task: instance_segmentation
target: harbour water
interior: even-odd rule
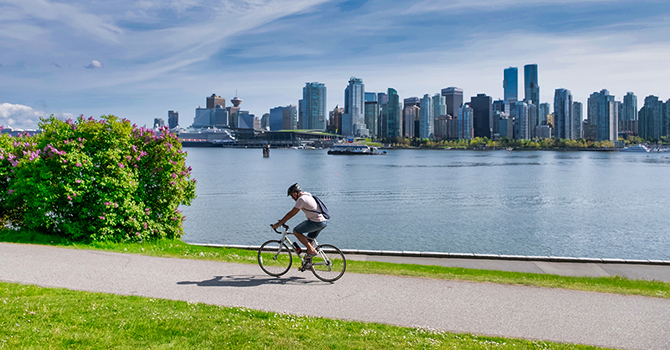
[[[188,165],[193,166],[193,175],[197,180],[197,196],[192,205],[183,209],[186,216],[184,241],[194,243],[239,244],[257,245],[276,236],[268,227],[291,209],[294,203],[286,194],[286,188],[298,181],[305,191],[318,195],[327,205],[332,216],[328,226],[319,237],[319,241],[350,249],[425,251],[461,253],[670,260],[670,153],[650,153],[529,151],[391,150],[384,156],[344,156],[328,155],[326,150],[272,149],[269,158],[263,158],[261,149],[203,148],[186,148]],[[292,227],[304,219],[304,214],[300,213],[288,223]]]

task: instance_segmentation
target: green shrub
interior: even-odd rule
[[[33,136],[10,137],[6,134],[0,136],[0,219],[13,227],[62,236],[75,241],[137,241],[146,239],[177,238],[183,234],[182,222],[184,218],[178,208],[180,204],[190,205],[195,196],[195,179],[190,179],[190,168],[185,166],[185,154],[177,137],[164,127],[159,134],[152,130],[131,125],[130,121],[109,115],[97,120],[93,118],[62,121],[52,116],[41,120],[39,125],[42,132]]]

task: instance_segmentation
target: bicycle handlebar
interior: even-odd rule
[[[282,228],[283,226],[287,231],[289,228],[289,226],[285,224],[282,224]],[[282,232],[278,231],[277,230],[273,228],[274,232],[279,233],[277,234],[282,234]],[[272,224],[269,225],[272,227]]]

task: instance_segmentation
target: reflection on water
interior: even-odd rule
[[[665,154],[652,154],[532,151],[478,151],[390,150],[386,156],[328,156],[325,150],[272,150],[270,158],[263,158],[259,149],[189,148],[187,161],[197,179],[197,198],[191,207],[184,208],[186,233],[184,240],[197,243],[258,244],[275,236],[268,226],[283,216],[295,203],[284,194],[291,183],[298,182],[308,191],[320,196],[328,206],[333,219],[320,236],[321,243],[332,243],[342,248],[454,252],[467,253],[565,256],[670,260],[670,218],[666,214],[670,182],[666,181],[670,160]],[[293,227],[304,218],[302,213],[288,223]]]

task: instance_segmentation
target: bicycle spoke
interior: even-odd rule
[[[318,255],[312,258],[313,263],[312,266],[312,271],[316,277],[324,281],[332,282],[340,278],[344,273],[346,269],[346,259],[339,249],[331,245],[322,245],[316,248],[319,253]]]

